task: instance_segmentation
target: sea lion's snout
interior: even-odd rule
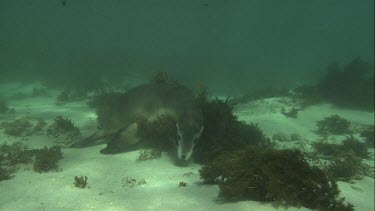
[[[177,129],[177,138],[176,142],[177,146],[177,150],[178,158],[182,160],[189,160],[192,155],[193,151],[194,148],[203,130],[203,126],[201,126],[197,129],[187,128],[181,128],[178,123],[177,125],[176,123]]]

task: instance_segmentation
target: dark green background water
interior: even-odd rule
[[[293,86],[298,82],[315,79],[323,74],[326,66],[332,62],[346,63],[358,56],[372,63],[374,58],[374,0],[282,0],[224,0],[91,0],[0,0],[0,81],[23,77],[30,79],[41,77],[61,78],[79,74],[96,80],[95,75],[104,74],[115,77],[122,74],[137,74],[147,77],[157,71],[166,71],[185,83],[205,82],[210,89],[228,93],[243,91],[260,86],[274,85],[281,86]]]

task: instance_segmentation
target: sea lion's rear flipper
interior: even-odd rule
[[[140,139],[137,135],[138,126],[137,123],[132,123],[134,124],[131,124],[125,129],[116,134],[107,144],[107,147],[101,150],[100,153],[103,154],[115,154],[130,150],[134,147],[139,143]]]
[[[82,148],[87,147],[94,146],[107,143],[108,141],[107,137],[110,135],[104,135],[102,131],[98,131],[90,136],[72,144],[70,147],[75,148]]]

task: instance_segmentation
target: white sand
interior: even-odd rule
[[[264,204],[253,201],[244,201],[233,203],[221,203],[217,200],[218,186],[203,185],[199,178],[198,172],[200,166],[193,163],[186,167],[177,167],[164,153],[161,159],[139,162],[135,161],[139,155],[139,150],[115,155],[102,155],[98,151],[105,146],[97,146],[83,149],[63,149],[64,157],[59,163],[62,172],[35,173],[30,166],[21,167],[15,174],[13,179],[0,182],[0,210],[160,210],[281,210],[285,208],[276,208],[269,204]],[[315,106],[302,111],[296,119],[287,118],[274,111],[271,100],[267,109],[260,109],[260,105],[252,105],[252,110],[258,106],[259,111],[254,113],[247,105],[241,105],[236,111],[242,121],[258,123],[267,135],[271,135],[277,132],[290,133],[296,132],[312,140],[318,137],[313,132],[315,128],[315,122],[331,114],[337,113],[350,120],[365,124],[373,124],[373,114],[364,113],[353,111],[336,110],[328,105]],[[50,97],[11,101],[10,106],[15,108],[17,117],[27,115],[45,118],[50,124],[55,116],[60,115],[70,118],[79,126],[85,135],[95,130],[95,114],[82,102],[58,106],[54,104],[53,92]],[[374,180],[370,178],[365,178],[353,184],[340,182],[339,186],[342,191],[342,195],[349,202],[355,205],[356,210],[374,210]],[[32,147],[53,146],[53,141],[44,135],[39,135],[22,142]],[[89,188],[80,189],[73,186],[74,176],[84,176],[88,177]],[[138,180],[144,179],[146,184],[133,187],[125,186],[123,181],[126,177]],[[0,129],[0,142],[12,143],[21,139],[4,135]],[[187,187],[178,187],[181,181],[187,182]],[[308,210],[308,209],[291,207],[287,210]],[[0,116],[0,122],[11,116]],[[9,87],[0,87],[2,91]],[[17,87],[18,91],[23,87]]]

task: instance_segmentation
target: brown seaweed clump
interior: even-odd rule
[[[333,161],[328,164],[324,169],[330,177],[337,181],[341,181],[350,182],[353,180],[358,180],[363,178],[363,176],[366,176],[374,178],[374,169],[373,165],[372,167],[362,162],[362,159],[352,154],[348,153],[349,154],[342,154],[338,157],[333,157]]]
[[[41,173],[43,172],[47,172],[51,170],[58,170],[57,162],[62,158],[62,152],[60,146],[53,146],[49,148],[45,147],[40,149],[29,149],[27,146],[17,142],[11,145],[5,144],[0,145],[0,181],[3,180],[11,179],[13,174],[17,169],[20,164],[28,164],[33,162],[33,169],[37,172]]]
[[[21,118],[11,121],[5,121],[0,124],[0,128],[3,128],[4,130],[3,132],[7,135],[17,137],[24,137],[33,135],[40,132],[45,128],[46,122],[40,119],[35,119],[29,118],[25,117],[27,118]]]
[[[332,115],[330,116],[323,119],[324,120],[317,121],[318,131],[318,133],[324,136],[331,135],[336,135],[351,134],[350,127],[351,123],[347,120],[343,118],[338,115]]]
[[[313,145],[317,153],[323,155],[329,161],[323,168],[330,176],[332,178],[337,181],[339,180],[349,182],[355,179],[360,179],[364,176],[374,177],[373,167],[363,163],[363,159],[369,158],[369,153],[366,144],[359,141],[351,136],[347,137],[340,145],[321,142],[316,143]]]
[[[140,162],[143,161],[149,160],[156,159],[161,157],[161,152],[160,150],[152,149],[148,149],[140,151],[140,154],[137,160],[138,161]]]
[[[77,140],[81,139],[81,134],[79,128],[75,126],[73,121],[67,118],[63,118],[62,116],[58,116],[54,119],[54,123],[51,124],[47,129],[47,135],[54,138],[58,140],[57,142],[69,145],[69,144],[74,142]]]
[[[73,183],[75,187],[79,188],[83,188],[82,189],[87,187],[88,181],[87,183],[88,177],[86,176],[79,176],[81,177],[75,176],[74,179],[74,183]]]
[[[138,136],[142,139],[142,146],[151,148],[157,151],[170,151],[175,149],[176,131],[176,120],[172,116],[168,115],[162,115],[157,117],[157,119],[153,121],[147,121],[141,118],[138,122]]]
[[[320,142],[318,142],[313,145],[317,152],[325,156],[329,156],[338,157],[342,154],[352,154],[357,157],[364,159],[369,158],[369,153],[366,144],[359,141],[352,136],[348,136],[341,144],[335,144]]]
[[[329,65],[325,75],[318,83],[310,85],[303,85],[294,89],[295,97],[303,100],[306,106],[323,102],[329,102],[341,107],[345,107],[370,111],[374,111],[374,67],[370,63],[365,61],[360,58],[356,58],[344,66],[340,66],[336,63]]]
[[[268,148],[250,146],[245,149],[223,154],[215,158],[200,170],[200,174],[205,183],[212,184],[218,184],[220,189],[219,197],[226,200],[254,200],[266,202],[274,202],[281,205],[290,206],[303,206],[311,209],[328,210],[353,210],[352,204],[345,204],[343,199],[338,199],[339,190],[335,181],[331,179],[319,168],[310,166],[300,151],[290,150],[275,150]]]
[[[34,172],[35,171],[40,173],[47,172],[53,170],[58,170],[58,161],[63,158],[63,154],[61,150],[61,147],[57,146],[53,146],[49,148],[47,147],[43,147],[45,148],[35,150],[35,161],[33,165]]]
[[[270,145],[270,140],[266,137],[258,126],[254,124],[247,124],[238,120],[236,116],[233,113],[233,106],[229,99],[225,100],[226,101],[217,99],[209,101],[206,96],[207,92],[203,91],[202,94],[197,97],[197,103],[201,106],[204,119],[204,129],[201,135],[200,140],[195,147],[194,160],[199,163],[205,163],[211,161],[217,156],[227,152],[244,148],[249,145],[260,146],[265,146]]]
[[[17,166],[17,165],[22,164],[26,164],[31,162],[34,155],[34,152],[31,150],[26,146],[21,143],[13,143],[12,145],[4,144],[0,145],[0,181],[5,180],[11,179],[12,177],[12,173],[16,172]]]

